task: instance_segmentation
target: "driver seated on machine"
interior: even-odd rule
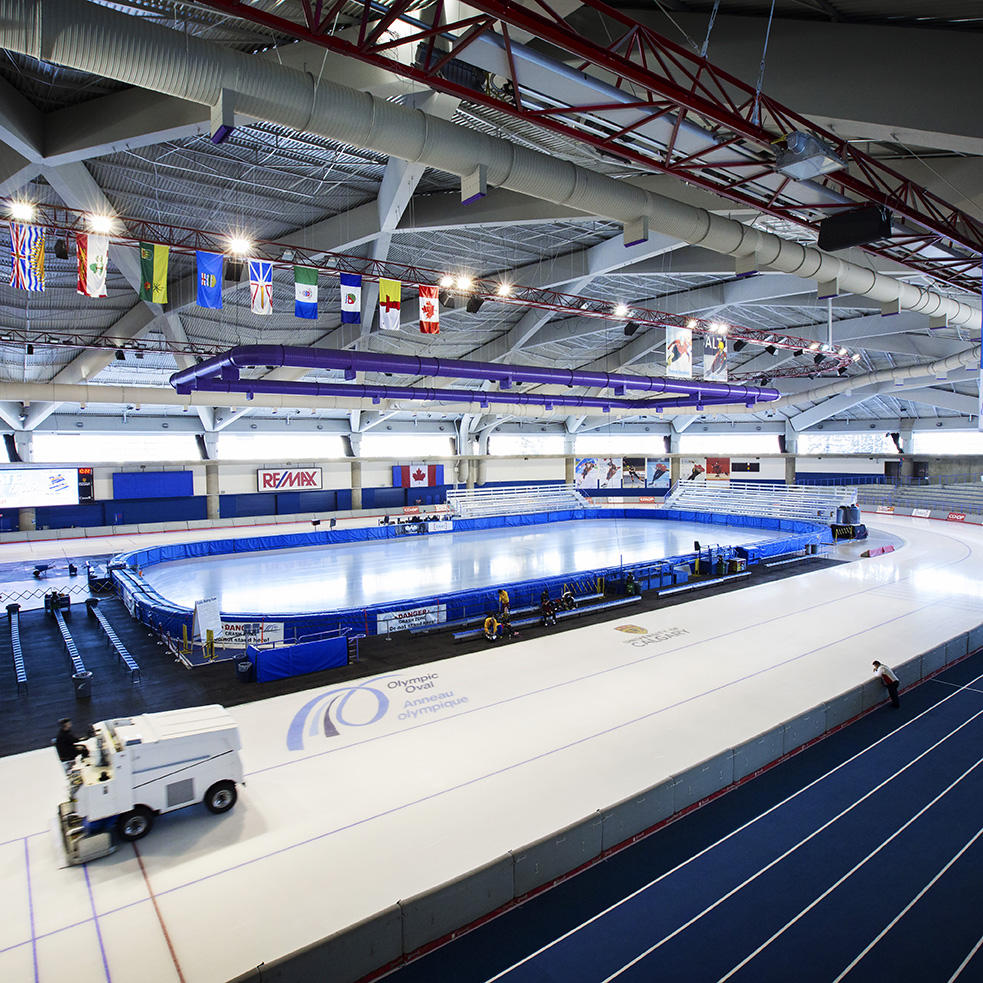
[[[54,741],[59,758],[65,765],[70,765],[80,754],[84,757],[88,757],[88,750],[84,744],[73,732],[71,718],[63,718],[59,721],[60,727]]]

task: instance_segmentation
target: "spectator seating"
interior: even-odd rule
[[[77,675],[86,673],[85,665],[63,617],[61,609],[56,605],[52,605],[49,611],[55,619],[62,637],[68,655],[73,665],[73,674]]]
[[[911,508],[921,508],[946,512],[955,511],[970,514],[983,514],[983,482],[919,486],[899,485],[870,486],[858,489],[858,502],[872,512],[878,505]]]
[[[588,605],[580,605],[573,610],[565,611],[557,611],[557,621],[570,619],[582,615],[596,613],[603,610],[616,608],[637,602],[641,599],[639,594],[626,597],[622,597],[596,604]],[[469,640],[481,637],[483,633],[483,627],[455,633],[452,637],[455,642]],[[516,628],[527,627],[540,622],[541,618],[537,608],[537,613],[533,616],[518,619],[512,618],[512,625]]]
[[[478,489],[450,490],[447,494],[447,503],[456,518],[469,518],[583,509],[587,504],[584,498],[574,485],[548,485],[544,486],[506,486]]]
[[[89,597],[85,603],[89,614],[97,619],[105,634],[108,646],[116,653],[124,667],[130,674],[131,683],[139,681],[141,673],[140,667],[132,657],[116,633],[105,614],[98,607],[98,599]]]
[[[664,502],[664,508],[677,510],[707,512],[720,514],[771,517],[783,519],[828,522],[836,522],[837,508],[856,504],[857,488],[842,487],[781,485],[754,482],[701,480],[697,481],[680,481],[671,489]]]

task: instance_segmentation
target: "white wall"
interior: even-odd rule
[[[836,457],[829,456],[817,457],[806,457],[798,456],[796,460],[796,472],[827,473],[845,472],[859,474],[884,475],[884,459],[875,457],[844,456]]]
[[[490,482],[564,480],[566,475],[564,457],[548,458],[510,458],[487,457],[483,461],[485,474],[484,479],[486,483]]]

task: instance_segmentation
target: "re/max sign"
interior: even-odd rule
[[[292,468],[275,470],[269,469],[260,469],[257,473],[259,491],[297,490],[322,489],[322,472],[320,468]]]

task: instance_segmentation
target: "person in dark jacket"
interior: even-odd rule
[[[71,763],[80,754],[87,754],[86,748],[73,732],[71,719],[63,717],[60,721],[60,727],[54,742],[61,762]]]

